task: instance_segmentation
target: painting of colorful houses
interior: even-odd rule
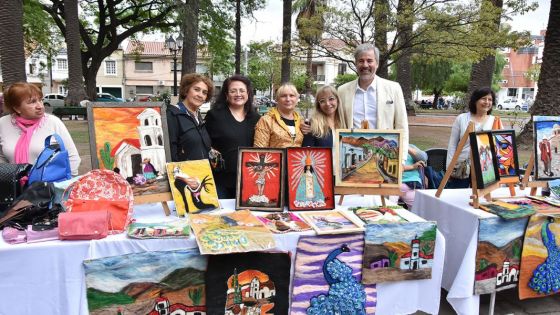
[[[506,289],[516,287],[519,279],[521,253],[523,241],[523,237],[528,220],[528,218],[524,218],[507,220],[494,217],[489,218],[481,218],[479,221],[479,229],[476,260],[474,294],[487,294]]]
[[[108,257],[84,261],[88,305],[89,313],[93,315],[100,314],[141,314],[158,315],[163,314],[206,315],[205,283],[204,278],[208,257],[200,255],[197,249],[188,250],[143,252],[119,256]]]
[[[88,118],[90,137],[90,145],[92,164],[92,168],[108,169],[116,172],[123,176],[131,185],[135,196],[169,192],[169,188],[165,166],[169,156],[169,150],[165,110],[162,103],[145,103],[141,105],[130,103],[109,104],[105,103],[91,103],[88,108]]]
[[[397,187],[401,184],[402,166],[402,136],[400,131],[385,131],[367,130],[336,130],[335,141],[335,156],[336,160],[335,167],[335,180],[336,186],[364,187],[378,187],[382,186],[391,187]]]
[[[362,264],[362,283],[369,284],[393,281],[424,279],[430,279],[434,255],[436,236],[436,222],[410,222],[408,223],[390,223],[366,225],[364,253]]]
[[[556,116],[534,116],[533,119],[534,126],[533,133],[535,155],[536,179],[545,180],[556,179],[560,178],[560,117]]]

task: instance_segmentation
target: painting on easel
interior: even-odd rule
[[[548,180],[560,178],[560,154],[559,150],[560,144],[560,117],[556,116],[534,116],[533,119],[534,135],[533,139],[534,143],[535,157],[535,180]]]
[[[341,130],[336,130],[335,137],[335,156],[336,160],[335,167],[335,180],[336,186],[357,187],[399,187],[401,183],[402,173],[402,135],[401,131],[361,129],[347,130]]]
[[[492,184],[498,182],[500,178],[495,150],[494,149],[492,138],[492,132],[478,132],[474,133],[470,133],[470,143],[471,147],[477,186],[480,189],[487,187]]]
[[[496,155],[498,164],[498,168],[499,174],[501,178],[508,177],[519,177],[519,169],[517,149],[515,139],[515,130],[500,130],[498,131],[493,131],[492,134]]]

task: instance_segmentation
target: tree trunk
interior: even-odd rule
[[[400,36],[397,44],[402,50],[402,52],[396,63],[397,67],[397,82],[401,85],[408,115],[414,115],[414,108],[412,98],[412,76],[411,61],[410,40],[413,29],[413,22],[414,20],[412,8],[413,9],[414,0],[399,0],[397,11],[399,22],[397,25],[397,33]]]
[[[312,69],[313,59],[313,49],[312,47],[309,43],[307,47],[306,69],[305,91],[305,93],[308,97],[312,95],[312,88],[314,80]]]
[[[184,11],[182,24],[183,38],[184,36],[182,58],[181,57],[182,70],[181,72],[182,76],[189,73],[195,73],[196,71],[197,52],[198,36],[198,26],[199,22],[198,17],[200,6],[199,0],[185,0],[185,5],[183,5]]]
[[[557,103],[560,98],[560,1],[551,1],[551,4],[547,29],[545,36],[544,48],[541,69],[538,84],[539,89],[533,105],[530,110],[531,115],[539,115],[560,116],[560,108]],[[518,138],[518,142],[527,145],[532,144],[533,138],[532,118],[525,126]]]
[[[64,12],[66,24],[66,30],[65,39],[67,47],[68,69],[68,94],[65,100],[65,105],[78,105],[86,96],[84,89],[82,72],[81,53],[80,45],[81,39],[79,32],[78,7],[77,0],[64,0]]]
[[[290,67],[291,45],[291,26],[292,4],[292,0],[283,0],[283,21],[282,44],[282,50],[281,73],[281,83],[286,83],[290,81]]]
[[[14,83],[20,81],[26,81],[25,61],[25,57],[23,35],[23,0],[7,0],[2,2],[2,7],[0,10],[0,65],[2,73],[3,87],[5,88]]]
[[[379,49],[380,53],[378,64],[378,68],[376,74],[383,78],[388,78],[388,73],[387,50],[388,50],[387,43],[388,18],[389,14],[389,5],[388,0],[375,0],[374,14],[375,20],[374,24],[375,30],[374,39],[376,47]]]
[[[82,56],[82,60],[83,60],[82,64],[83,74],[85,79],[86,87],[85,86],[86,93],[89,99],[93,101],[97,98],[97,94],[96,79],[101,63],[104,58],[100,59],[100,57],[92,57],[89,68],[87,64],[87,59]]]
[[[236,39],[235,54],[235,73],[240,75],[241,71],[241,37],[241,0],[236,0],[236,9],[235,32]]]

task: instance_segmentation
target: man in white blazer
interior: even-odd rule
[[[359,77],[355,80],[347,83],[338,88],[338,93],[345,112],[346,125],[352,128],[361,129],[389,129],[387,130],[399,129],[403,130],[403,152],[407,152],[409,140],[408,125],[406,109],[403,94],[399,83],[381,78],[375,75],[378,65],[379,55],[379,51],[373,44],[367,43],[357,45],[354,56]],[[404,157],[406,160],[406,153]]]

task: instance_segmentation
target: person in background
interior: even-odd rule
[[[255,126],[260,117],[253,105],[253,88],[251,83],[248,78],[240,75],[234,75],[226,79],[216,101],[205,117],[207,129],[212,141],[213,148],[220,152],[224,161],[224,169],[220,170],[214,170],[214,177],[216,182],[219,199],[228,199],[235,198],[238,158],[238,147],[252,147],[254,138]]]
[[[45,113],[45,108],[42,101],[43,95],[40,89],[36,86],[32,84],[24,82],[19,82],[11,85],[4,94],[4,109],[9,114],[0,118],[0,163],[28,163],[33,164],[45,147],[45,138],[55,133],[60,136],[67,151],[68,151],[71,171],[72,176],[78,175],[78,169],[81,161],[76,147],[68,130],[62,121],[58,117]]]
[[[194,73],[184,75],[181,80],[179,95],[180,102],[176,105],[168,106],[167,111],[167,121],[171,155],[171,160],[174,162],[190,160],[208,159],[211,148],[211,140],[199,110],[200,107],[212,97],[214,87],[212,81],[208,78],[199,74]]]
[[[409,139],[408,128],[408,122],[405,103],[401,87],[397,82],[384,79],[379,77],[375,74],[379,63],[379,51],[373,44],[367,43],[363,43],[356,47],[354,55],[359,77],[355,80],[347,83],[339,87],[338,91],[343,109],[345,113],[344,117],[348,128],[365,129],[384,129],[389,130],[398,129],[402,130],[403,152],[407,152]]]
[[[331,86],[325,86],[318,89],[315,99],[315,110],[310,121],[310,132],[305,135],[303,141],[302,146],[322,147],[333,147],[333,134],[335,129],[347,129],[346,122],[344,118],[344,112],[341,106],[339,106],[340,100],[335,88]]]
[[[502,123],[499,117],[491,115],[492,109],[496,102],[495,93],[488,87],[484,87],[476,90],[472,93],[469,103],[469,112],[458,115],[453,124],[447,150],[446,168],[449,168],[449,165],[455,153],[460,140],[466,131],[470,122],[473,122],[475,126],[475,131],[479,131],[499,129],[503,129]],[[471,170],[469,165],[470,161],[470,142],[466,141],[457,161],[450,179],[447,184],[446,188],[468,188],[470,184],[469,172],[462,172],[459,170],[466,169]]]
[[[426,165],[428,157],[427,153],[421,150],[412,144],[409,144],[407,156],[403,170],[401,189],[402,193],[401,198],[410,210],[412,209],[416,189],[424,189],[424,174],[423,169]]]
[[[295,86],[290,83],[285,83],[278,88],[276,95],[277,104],[276,108],[272,108],[268,113],[260,118],[255,128],[254,145],[256,147],[284,148],[289,147],[300,147],[303,140],[303,135],[300,129],[300,125],[302,122],[301,116],[296,111],[296,106],[299,100],[299,95]]]

